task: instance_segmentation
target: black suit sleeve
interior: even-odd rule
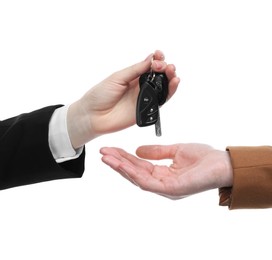
[[[59,179],[70,178],[78,178],[83,176],[84,169],[85,148],[84,150],[79,158],[58,164],[53,157],[48,144],[48,132],[49,122],[54,110],[61,106],[50,106],[28,113],[23,114],[0,122],[0,189],[6,189],[12,187]]]

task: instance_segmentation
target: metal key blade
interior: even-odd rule
[[[159,108],[158,111],[158,118],[155,124],[155,128],[156,136],[160,137],[162,135],[161,128],[161,124],[160,117]]]

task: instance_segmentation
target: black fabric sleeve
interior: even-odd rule
[[[56,108],[60,107],[61,105],[50,106],[28,113],[23,114],[0,122],[0,189],[5,189],[18,186],[53,180],[68,178],[78,178],[82,177],[84,170],[85,148],[79,158],[58,164],[53,157],[49,147],[48,138],[48,132],[49,122],[52,115]]]

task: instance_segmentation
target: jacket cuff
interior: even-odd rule
[[[229,151],[233,169],[233,187],[230,188],[226,187],[219,189],[220,200],[219,204],[223,206],[227,206],[231,209],[239,209],[268,208],[272,207],[272,147],[268,146],[260,146],[258,147],[227,147],[227,151]]]

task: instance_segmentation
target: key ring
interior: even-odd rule
[[[152,64],[154,60],[154,56],[152,56],[151,64],[151,68],[150,73],[147,78],[148,81],[152,82],[153,81],[155,77],[155,73],[152,69]]]

